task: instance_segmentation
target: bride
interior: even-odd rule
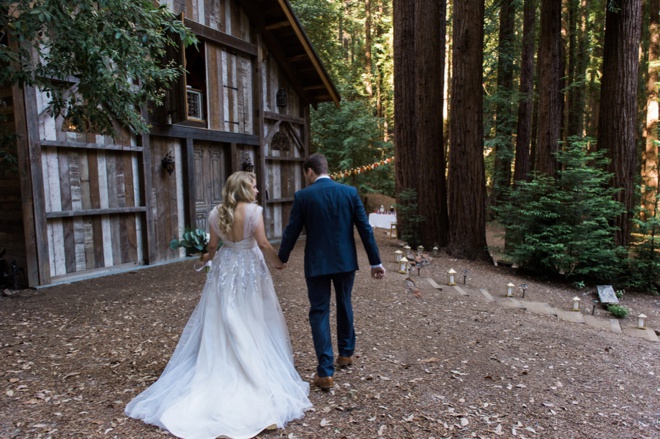
[[[284,266],[266,237],[262,209],[255,202],[257,193],[255,173],[237,172],[229,177],[222,191],[222,203],[209,214],[210,234],[209,250],[201,260],[213,262],[198,304],[185,327],[173,355],[159,379],[130,402],[125,409],[126,415],[160,427],[179,437],[188,439],[226,437],[237,439],[253,437],[264,429],[281,428],[289,421],[301,417],[312,405],[308,398],[309,384],[301,380],[293,365],[293,356],[286,325],[264,257],[278,269]],[[223,245],[215,254],[221,238]]]

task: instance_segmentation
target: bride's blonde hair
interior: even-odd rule
[[[232,226],[234,221],[234,211],[238,202],[244,202],[251,203],[255,201],[253,186],[256,179],[256,173],[240,171],[232,174],[227,180],[222,190],[222,203],[218,206],[219,214],[219,227],[221,232],[225,235],[230,235]]]

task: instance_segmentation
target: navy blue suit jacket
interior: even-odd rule
[[[354,236],[354,226],[357,228],[371,265],[381,264],[378,248],[371,227],[356,188],[335,182],[329,178],[319,178],[311,185],[295,193],[293,206],[290,214],[289,223],[285,229],[279,251],[279,258],[286,263],[304,226],[306,231],[305,256],[304,268],[306,277],[310,277],[354,271],[358,270],[357,255]]]

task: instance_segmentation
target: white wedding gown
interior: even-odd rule
[[[174,353],[159,379],[129,403],[125,410],[126,415],[160,427],[181,438],[192,439],[227,437],[236,439],[253,437],[269,426],[284,427],[287,422],[301,417],[312,405],[308,398],[309,384],[301,379],[294,367],[292,350],[286,325],[266,263],[253,235],[263,209],[255,204],[245,205],[244,240],[235,243],[223,237],[223,245],[215,257],[199,302],[184,329]],[[209,215],[209,223],[220,237],[217,208]]]

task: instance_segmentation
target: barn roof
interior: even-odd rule
[[[264,40],[268,44],[272,54],[278,59],[289,77],[300,93],[313,105],[323,102],[333,102],[339,107],[340,96],[337,90],[294,12],[288,0],[252,0],[254,18],[260,24]]]

